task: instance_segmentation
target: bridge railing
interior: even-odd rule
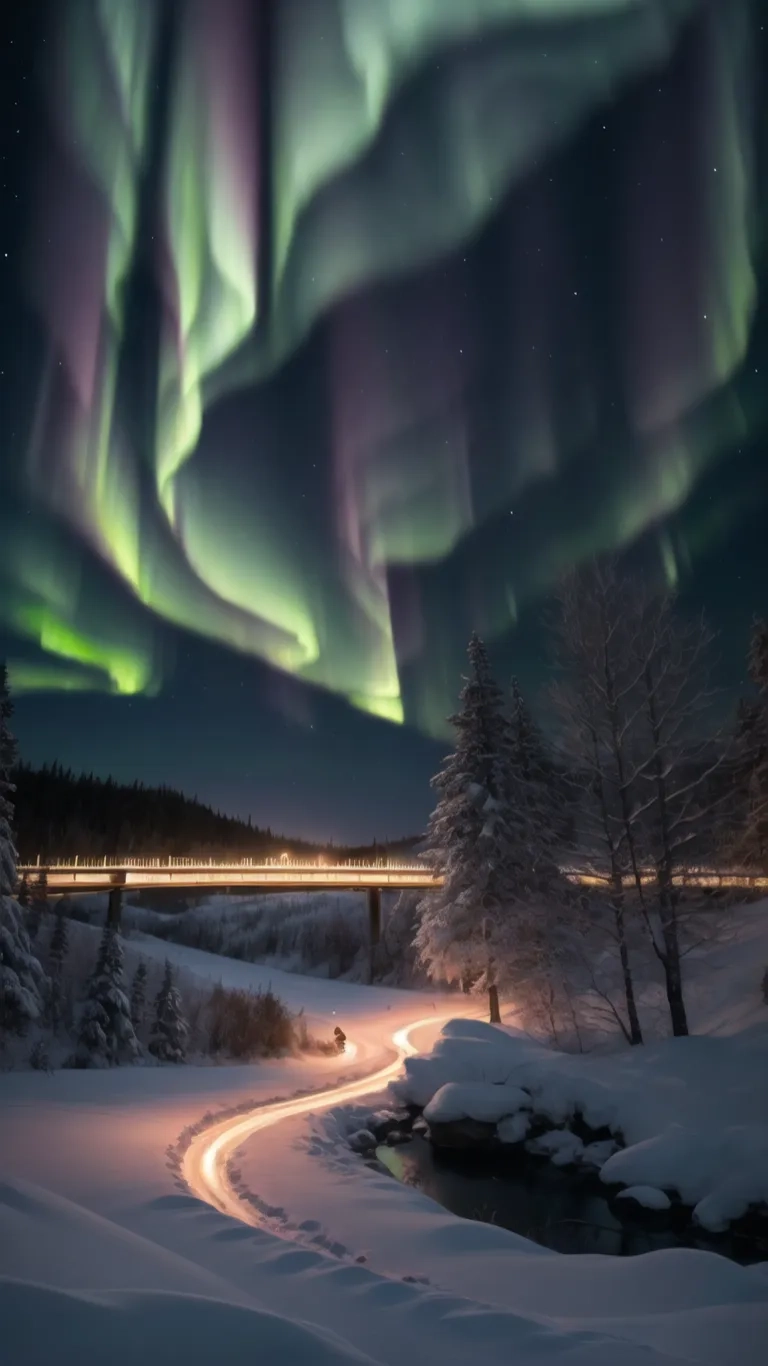
[[[271,858],[266,860],[251,858],[235,859],[197,858],[190,856],[179,857],[173,856],[151,857],[146,856],[121,858],[116,856],[84,857],[76,856],[63,859],[36,860],[35,864],[19,864],[19,871],[23,873],[36,873],[42,871],[100,870],[205,869],[226,871],[255,869],[275,871],[297,869],[317,872],[362,869],[367,871],[377,869],[398,871],[429,872],[428,863],[421,861],[408,862],[390,859],[332,861],[328,859],[316,859]]]

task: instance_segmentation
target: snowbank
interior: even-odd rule
[[[373,1357],[362,1354],[329,1333],[253,1307],[245,1307],[214,1300],[149,1291],[91,1294],[60,1291],[44,1286],[0,1278],[0,1321],[3,1325],[3,1359],[10,1366],[50,1366],[54,1342],[56,1366],[79,1366],[107,1358],[112,1366],[136,1366],[136,1361],[162,1360],[163,1343],[187,1366],[208,1366],[225,1351],[227,1366],[251,1366],[257,1361],[334,1366],[375,1366]]]
[[[166,1361],[171,1353],[188,1366],[207,1366],[225,1351],[227,1366],[250,1366],[255,1360],[333,1366],[374,1361],[327,1331],[265,1311],[217,1275],[70,1202],[26,1183],[0,1184],[0,1244],[10,1253],[0,1270],[0,1314],[3,1366],[77,1366],[109,1360],[112,1366],[136,1366],[136,1362]],[[14,1277],[3,1273],[13,1264]]]
[[[694,1207],[694,1218],[709,1231],[720,1231],[751,1207],[768,1203],[768,1025],[727,1036],[674,1039],[608,1056],[574,1056],[556,1052],[518,1033],[475,1021],[457,1020],[447,1023],[431,1054],[405,1059],[404,1076],[391,1086],[398,1100],[424,1109],[425,1118],[442,1121],[467,1117],[499,1123],[498,1136],[504,1143],[524,1138],[522,1122],[508,1123],[526,1107],[551,1126],[550,1131],[528,1141],[529,1150],[549,1155],[557,1165],[583,1161],[601,1168],[602,1181],[622,1186],[644,1186],[675,1192],[683,1203]],[[594,1131],[608,1130],[624,1145],[618,1153],[587,1147],[566,1128],[576,1116]]]

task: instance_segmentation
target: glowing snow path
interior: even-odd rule
[[[458,1012],[454,1011],[447,1015],[425,1017],[395,1031],[390,1038],[397,1055],[386,1066],[362,1078],[285,1101],[270,1102],[243,1116],[230,1117],[207,1129],[193,1140],[183,1159],[182,1172],[190,1191],[219,1210],[246,1223],[259,1224],[258,1212],[238,1196],[228,1179],[229,1160],[245,1139],[284,1120],[360,1099],[381,1090],[399,1072],[403,1059],[417,1051],[409,1036],[418,1029],[443,1023]],[[356,1046],[348,1040],[345,1056],[352,1060],[356,1053]]]

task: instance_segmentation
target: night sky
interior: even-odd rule
[[[678,585],[685,610],[706,606],[720,634],[720,678],[732,696],[742,681],[750,617],[768,609],[766,542],[768,19],[759,0],[260,0],[34,0],[12,7],[2,39],[0,261],[0,655],[7,655],[24,758],[180,787],[226,810],[306,837],[360,840],[409,834],[423,826],[471,629],[485,635],[501,677],[516,672],[533,701],[547,674],[541,610],[560,572],[599,551],[618,550],[645,573]]]

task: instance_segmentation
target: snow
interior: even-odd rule
[[[581,1154],[596,1167],[621,1158],[656,1167],[662,1160],[696,1188],[700,1216],[715,1199],[722,1206],[753,1198],[753,1175],[744,1155],[758,1161],[766,1118],[766,1030],[664,1042],[614,1055],[581,1057],[556,1053],[517,1033],[464,1018],[442,1026],[441,1015],[467,1001],[291,976],[145,938],[140,950],[202,979],[258,989],[268,985],[327,1034],[339,1018],[355,1050],[342,1057],[287,1058],[249,1066],[156,1068],[129,1067],[106,1071],[0,1074],[0,1308],[3,1366],[37,1366],[54,1358],[65,1366],[100,1366],[107,1357],[118,1366],[164,1366],[171,1353],[193,1366],[205,1360],[299,1362],[373,1361],[382,1366],[419,1366],[427,1359],[458,1366],[480,1357],[491,1366],[731,1366],[758,1366],[768,1337],[768,1268],[739,1266],[711,1253],[675,1249],[632,1258],[558,1255],[502,1228],[457,1218],[420,1193],[367,1166],[349,1147],[349,1135],[364,1128],[392,1099],[384,1095],[325,1109],[319,1095],[310,1110],[243,1137],[233,1157],[231,1213],[180,1190],[173,1150],[184,1127],[233,1109],[344,1082],[393,1058],[392,1036],[410,1019],[433,1018],[414,1038],[431,1052],[407,1061],[402,1086],[426,1104],[450,1083],[487,1106],[489,1089],[527,1092],[558,1135],[576,1107],[593,1125],[609,1124],[628,1146],[616,1153],[602,1137]],[[623,1174],[621,1184],[674,1188],[655,1171],[649,1175]],[[716,1014],[732,1025],[724,971]],[[529,1112],[519,1107],[501,1126],[527,1122]]]
[[[581,1164],[599,1169],[603,1167],[606,1162],[617,1150],[618,1146],[614,1139],[599,1140],[584,1146],[581,1156]]]
[[[664,1191],[652,1186],[644,1185],[635,1185],[620,1191],[617,1197],[621,1199],[633,1200],[644,1208],[650,1210],[664,1211],[671,1208],[671,1201]]]
[[[12,1247],[18,1264],[16,1277],[0,1276],[0,1320],[3,1326],[3,1362],[28,1366],[76,1366],[108,1359],[113,1366],[135,1366],[139,1360],[159,1359],[169,1349],[188,1366],[206,1366],[226,1348],[227,1366],[259,1360],[318,1363],[324,1366],[371,1362],[374,1358],[358,1353],[329,1332],[264,1311],[213,1273],[70,1203],[24,1183],[0,1186],[0,1226],[5,1246]],[[112,1288],[118,1278],[121,1290]]]
[[[530,1108],[531,1100],[530,1095],[519,1087],[502,1084],[494,1085],[483,1082],[450,1082],[440,1088],[424,1109],[424,1118],[430,1123],[443,1123],[467,1119],[483,1122],[495,1122],[513,1115],[521,1109]]]
[[[96,1361],[107,1343],[110,1366],[135,1366],[136,1360],[147,1358],[147,1343],[171,1344],[187,1366],[210,1366],[226,1343],[226,1366],[250,1366],[256,1360],[290,1363],[312,1362],[314,1366],[364,1366],[375,1362],[328,1333],[251,1306],[245,1307],[214,1300],[149,1291],[88,1294],[58,1291],[44,1286],[0,1280],[0,1315],[7,1361],[23,1361],[26,1366],[50,1366],[52,1340],[56,1343],[55,1359],[59,1366],[79,1366],[84,1361]]]
[[[567,1130],[550,1130],[528,1141],[525,1146],[529,1153],[549,1157],[554,1166],[567,1166],[579,1162],[584,1150],[584,1145],[581,1139],[574,1134]]]
[[[371,1150],[376,1147],[377,1139],[370,1129],[362,1128],[349,1135],[348,1142],[353,1151],[360,1152]]]
[[[364,1165],[347,1147],[344,1138],[370,1114],[364,1104],[317,1114],[308,1127],[300,1120],[280,1127],[280,1146],[265,1135],[237,1160],[243,1201],[258,1198],[276,1212],[261,1223],[297,1246],[316,1239],[320,1246],[331,1247],[342,1265],[364,1255],[367,1267],[379,1274],[425,1276],[431,1289],[516,1315],[505,1343],[499,1318],[498,1362],[539,1360],[525,1353],[526,1339],[516,1336],[531,1322],[573,1335],[568,1349],[576,1351],[576,1339],[587,1333],[609,1334],[614,1342],[613,1366],[634,1358],[624,1344],[649,1346],[648,1366],[660,1359],[731,1366],[734,1342],[745,1343],[737,1358],[741,1366],[758,1366],[768,1325],[768,1279],[763,1268],[743,1268],[710,1253],[673,1250],[628,1259],[588,1255],[564,1257],[499,1227],[458,1219],[420,1192]],[[430,1359],[442,1360],[442,1342],[431,1338],[425,1350]],[[714,1316],[721,1326],[712,1342],[706,1327]],[[398,1148],[383,1150],[396,1169]],[[669,1341],[663,1325],[670,1324]]]
[[[424,1108],[426,1118],[454,1095],[490,1095],[523,1088],[535,1113],[551,1121],[554,1131],[528,1141],[529,1152],[549,1153],[556,1166],[586,1158],[582,1144],[561,1127],[578,1114],[594,1130],[607,1128],[625,1145],[611,1156],[589,1144],[586,1161],[601,1168],[602,1181],[623,1186],[647,1185],[677,1192],[683,1203],[694,1207],[694,1219],[709,1231],[720,1231],[754,1205],[768,1202],[768,1063],[768,1023],[726,1037],[697,1036],[669,1040],[611,1055],[582,1056],[559,1053],[519,1033],[475,1021],[453,1020],[445,1028],[431,1053],[406,1059],[403,1077],[392,1085],[399,1100]]]
[[[501,1119],[497,1125],[496,1136],[501,1143],[508,1144],[515,1144],[521,1142],[527,1135],[530,1125],[530,1115],[523,1110],[515,1114]]]

